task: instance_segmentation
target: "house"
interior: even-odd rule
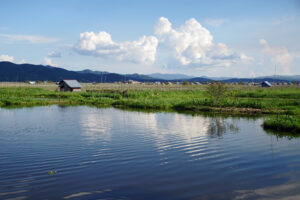
[[[272,87],[272,84],[267,81],[263,81],[261,84],[262,87]]]
[[[30,81],[28,82],[31,86],[32,85],[36,84],[36,81]]]
[[[82,86],[79,84],[77,80],[63,80],[59,82],[59,85],[60,91],[70,91],[72,92],[81,91]]]
[[[139,81],[129,80],[127,81],[126,82],[126,83],[131,84],[139,84],[140,82]]]

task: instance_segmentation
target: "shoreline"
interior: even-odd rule
[[[300,119],[300,88],[296,87],[276,88],[267,88],[235,87],[230,89],[225,95],[218,99],[214,99],[214,97],[209,95],[206,87],[173,87],[155,88],[139,86],[134,86],[134,88],[130,88],[131,86],[122,87],[110,84],[108,88],[103,88],[101,84],[98,88],[93,85],[90,87],[85,87],[86,91],[78,92],[61,92],[50,89],[49,90],[37,87],[0,87],[0,107],[4,108],[41,106],[54,105],[63,105],[68,106],[85,105],[99,107],[111,107],[125,109],[163,111],[173,111],[182,113],[186,112],[191,113],[202,113],[238,115],[268,115],[293,116]],[[274,129],[278,129],[278,125],[274,125]],[[277,123],[284,123],[286,122],[282,120]],[[280,127],[286,127],[284,124]],[[267,127],[272,129],[272,126]]]

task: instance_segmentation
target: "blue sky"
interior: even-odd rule
[[[300,74],[300,1],[295,0],[287,1],[277,0],[251,1],[208,1],[174,0],[146,1],[120,0],[100,1],[84,0],[80,1],[62,0],[37,1],[0,0],[0,59],[20,63],[46,64],[61,67],[71,70],[89,69],[122,73],[151,73],[155,72],[170,73],[183,73],[191,75],[250,77],[254,76],[273,75],[275,66],[278,74],[286,74],[293,75]]]

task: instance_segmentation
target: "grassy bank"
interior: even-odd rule
[[[295,116],[284,115],[280,116],[274,116],[264,121],[263,125],[265,129],[270,129],[278,131],[287,131],[291,133],[298,134],[300,134],[300,118],[299,116]]]
[[[205,86],[165,86],[161,87],[155,86],[145,86],[141,85],[135,86],[110,84],[91,85],[84,85],[84,91],[75,93],[57,91],[51,87],[44,88],[40,87],[0,87],[0,107],[17,106],[24,106],[47,105],[55,104],[74,105],[79,105],[110,106],[126,108],[146,109],[167,110],[203,112],[208,111],[226,113],[279,114],[300,115],[300,87],[272,88],[264,88],[240,86],[234,86],[221,98],[217,101],[210,96]]]

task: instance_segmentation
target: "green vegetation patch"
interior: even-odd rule
[[[91,84],[85,84],[83,92],[64,92],[36,87],[4,87],[0,88],[0,107],[47,105],[57,104],[62,105],[91,105],[101,107],[106,106],[150,110],[148,109],[163,110],[174,110],[178,111],[203,112],[238,113],[251,113],[256,114],[260,113],[279,114],[298,116],[300,115],[300,89],[298,86],[266,88],[224,84],[216,82],[208,85],[204,85],[196,86],[197,85],[161,86],[137,85],[101,84],[97,85]]]
[[[298,116],[282,115],[278,115],[280,116],[274,116],[264,121],[263,126],[264,128],[269,129],[280,131],[288,131],[294,133],[300,133],[300,117]]]

